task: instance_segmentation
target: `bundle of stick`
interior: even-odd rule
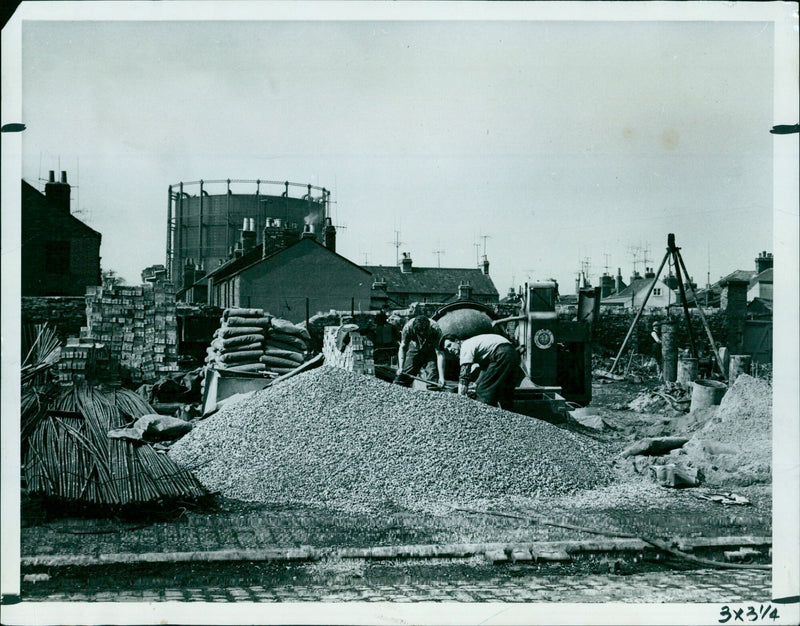
[[[295,325],[285,319],[273,318],[264,345],[264,353],[259,359],[269,371],[281,374],[291,371],[304,362],[308,353],[310,338],[308,331],[303,327]]]
[[[206,364],[215,368],[243,372],[257,373],[267,371],[267,366],[260,360],[264,353],[264,343],[272,318],[261,309],[230,308],[225,310],[221,319],[221,326],[215,331],[213,340],[207,351]]]
[[[62,392],[42,415],[29,438],[25,457],[24,474],[29,491],[58,501],[116,507],[145,503],[164,504],[170,499],[204,498],[207,492],[189,470],[179,466],[167,456],[159,453],[151,446],[107,437],[110,429],[123,427],[128,419],[135,419],[154,410],[140,397],[130,390],[77,386]]]

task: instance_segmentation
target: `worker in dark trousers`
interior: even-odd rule
[[[476,385],[476,399],[486,404],[503,408],[510,411],[513,407],[513,396],[520,372],[520,356],[513,344],[505,337],[495,334],[481,334],[462,341],[453,335],[445,335],[439,344],[443,350],[459,358],[460,371],[459,376],[458,393],[465,396],[474,371],[479,369],[480,373]]]
[[[427,317],[417,316],[408,321],[403,327],[398,352],[398,367],[394,383],[404,386],[411,386],[413,380],[410,376],[417,376],[424,370],[431,377],[431,366],[435,360],[438,373],[438,385],[443,389],[445,382],[445,353],[438,347],[443,333],[438,325]]]
[[[652,326],[652,331],[650,335],[653,342],[652,351],[652,355],[656,363],[656,366],[659,377],[661,378],[663,357],[662,352],[662,341],[660,336],[661,326],[660,322],[654,322]]]

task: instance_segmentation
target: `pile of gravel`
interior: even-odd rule
[[[568,494],[610,483],[614,474],[606,462],[607,450],[599,443],[528,416],[503,411],[454,394],[401,388],[370,377],[324,366],[270,387],[205,419],[170,449],[170,458],[193,469],[204,486],[227,497],[248,501],[319,506],[357,512],[396,508],[437,511],[444,505],[468,506],[502,497],[536,497]]]

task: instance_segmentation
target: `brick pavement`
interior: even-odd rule
[[[510,578],[496,577],[481,581],[441,581],[391,584],[347,581],[339,583],[301,584],[286,584],[268,587],[262,585],[197,587],[176,589],[103,591],[99,592],[65,592],[39,596],[26,594],[25,601],[94,602],[257,602],[489,602],[532,603],[540,602],[595,603],[613,602],[630,603],[700,603],[769,602],[771,591],[771,572],[751,570],[704,570],[652,572],[622,576],[617,575],[539,576],[534,574]]]

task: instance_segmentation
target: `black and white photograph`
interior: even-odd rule
[[[2,624],[737,624],[796,624],[800,619],[800,419],[798,9],[790,2],[210,2],[21,2],[2,31]]]

